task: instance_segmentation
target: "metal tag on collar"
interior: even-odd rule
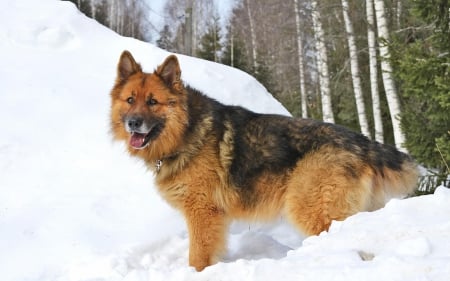
[[[157,160],[156,163],[155,167],[156,165],[156,171],[159,172],[163,163],[162,160]]]

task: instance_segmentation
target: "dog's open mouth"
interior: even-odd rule
[[[131,135],[129,143],[133,148],[140,149],[145,148],[149,143],[151,139],[152,135],[152,130],[150,130],[150,132],[146,134],[136,132],[132,132]]]
[[[147,133],[138,132],[134,131],[130,132],[131,134],[130,138],[129,143],[130,146],[136,149],[142,149],[148,146],[150,142],[158,137],[162,130],[165,124],[161,123],[155,123],[150,129]]]

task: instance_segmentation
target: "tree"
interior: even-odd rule
[[[109,5],[108,0],[98,0],[95,8],[96,10],[95,15],[95,19],[100,23],[104,25],[109,27],[110,26],[109,11]]]
[[[405,136],[402,130],[400,121],[401,115],[400,103],[395,84],[393,75],[393,71],[390,60],[391,56],[389,49],[389,32],[385,13],[384,0],[374,0],[375,11],[377,27],[379,38],[378,37],[379,50],[381,58],[381,67],[383,83],[390,113],[394,136],[395,145],[400,150],[407,152],[405,145]]]
[[[280,88],[280,83],[292,83],[293,79],[279,76],[295,74],[291,69],[284,71],[276,71],[279,65],[284,64],[280,57],[280,43],[286,44],[281,42],[282,34],[279,34],[279,24],[282,20],[282,13],[272,10],[272,14],[266,14],[268,4],[277,10],[285,8],[287,4],[273,5],[275,0],[250,1],[240,0],[232,10],[229,20],[227,31],[232,33],[226,35],[226,46],[223,54],[224,58],[223,60],[247,72],[252,75],[268,89],[274,95],[280,97],[282,91]],[[255,34],[252,39],[251,33]],[[252,21],[252,26],[250,23],[250,18]]]
[[[235,34],[233,30],[233,26],[230,24],[227,28],[228,32],[226,34],[226,41],[223,53],[221,57],[221,62],[226,65],[240,69],[246,72],[250,72],[249,64],[248,64],[246,54],[245,44],[239,35]]]
[[[296,30],[297,44],[297,48],[298,52],[297,52],[299,75],[300,94],[301,98],[301,106],[302,118],[308,118],[307,105],[307,98],[305,84],[304,64],[303,55],[303,46],[301,28],[299,7],[298,6],[298,0],[294,0],[294,5]]]
[[[195,55],[197,52],[196,48],[199,46],[200,38],[207,30],[210,19],[214,17],[215,7],[215,1],[207,0],[165,0],[164,11],[165,24],[171,26],[175,34],[173,42],[177,52],[191,55]],[[190,35],[190,38],[186,38],[186,35]]]
[[[173,35],[168,25],[164,25],[163,29],[160,31],[159,36],[160,36],[158,40],[156,41],[156,45],[160,48],[161,48],[170,52],[175,52],[174,46],[172,40]]]
[[[148,30],[151,23],[147,21],[147,15],[148,7],[145,0],[122,1],[118,0],[113,0],[109,1],[105,0],[71,0],[78,8],[82,12],[87,16],[94,19],[113,30],[122,35],[136,38],[142,40],[148,39]]]
[[[406,135],[406,146],[417,161],[429,167],[437,169],[442,173],[445,179],[449,173],[450,157],[450,38],[449,24],[450,20],[449,14],[450,3],[445,0],[416,0],[413,6],[413,13],[409,21],[416,24],[398,37],[394,50],[399,50],[394,55],[397,76],[400,81],[404,103],[402,115],[402,126]]]
[[[258,67],[257,60],[257,51],[256,38],[256,34],[254,24],[254,19],[252,13],[252,6],[250,6],[251,0],[245,0],[245,4],[246,10],[248,16],[248,20],[250,29],[251,47],[252,61],[253,69],[256,71]]]
[[[382,120],[380,100],[378,84],[378,72],[377,59],[375,26],[374,13],[374,5],[373,0],[366,0],[366,8],[367,30],[368,49],[369,55],[369,62],[370,80],[371,94],[373,107],[372,107],[374,123],[375,140],[381,143],[384,143],[383,123]]]
[[[331,100],[330,81],[328,66],[328,59],[326,47],[325,42],[324,32],[321,21],[321,14],[319,8],[317,4],[317,0],[311,0],[311,4],[312,16],[316,46],[317,56],[317,63],[319,74],[319,83],[321,96],[322,106],[322,118],[325,122],[329,122],[334,123],[334,117]]]
[[[209,24],[206,33],[201,37],[199,46],[197,50],[197,56],[204,59],[216,62],[219,62],[219,58],[221,49],[221,42],[220,44],[221,36],[221,30],[219,20],[219,16],[215,16]]]
[[[343,15],[348,43],[350,62],[350,67],[355,98],[361,132],[368,137],[371,138],[369,127],[367,120],[366,114],[363,94],[362,90],[358,57],[357,49],[354,36],[353,26],[349,16],[348,7],[348,0],[341,0],[342,6]]]

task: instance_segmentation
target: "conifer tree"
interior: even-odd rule
[[[393,49],[398,50],[395,55],[397,70],[397,75],[400,79],[404,104],[402,116],[402,124],[406,137],[406,146],[413,156],[421,163],[432,168],[438,168],[445,174],[449,173],[448,167],[450,163],[450,51],[449,11],[450,3],[446,0],[419,0],[414,2],[414,12],[413,17],[422,21],[421,25],[416,26],[413,31],[408,32],[403,38],[398,38],[401,43]],[[432,26],[431,32],[427,29]],[[405,47],[403,42],[407,42]]]
[[[219,22],[219,18],[217,15],[208,25],[206,33],[201,37],[199,47],[197,51],[197,56],[204,59],[216,62],[219,62],[221,47],[221,42],[220,44],[221,36],[221,30]]]
[[[164,25],[163,29],[159,32],[159,39],[156,40],[156,43],[158,47],[170,52],[175,52],[174,43],[173,45],[172,38],[172,33],[169,27],[169,25]]]
[[[223,52],[221,58],[221,63],[228,65],[232,67],[237,68],[246,72],[249,72],[249,66],[245,52],[245,44],[241,38],[237,35],[233,33],[231,25],[226,29],[228,29],[226,41]]]

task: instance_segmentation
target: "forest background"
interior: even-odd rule
[[[162,28],[158,27],[150,13],[155,13],[147,0],[71,0],[82,12],[120,34],[155,43],[159,47],[168,51],[198,57],[238,68],[254,76],[296,117],[320,119],[349,127],[377,141],[394,145],[410,154],[429,171],[429,176],[422,181],[422,188],[427,192],[443,181],[448,185],[450,154],[450,5],[449,0],[290,0],[286,1],[268,0],[235,0],[225,24],[221,21],[217,6],[218,0],[166,0],[162,13],[156,21],[163,21]]]

